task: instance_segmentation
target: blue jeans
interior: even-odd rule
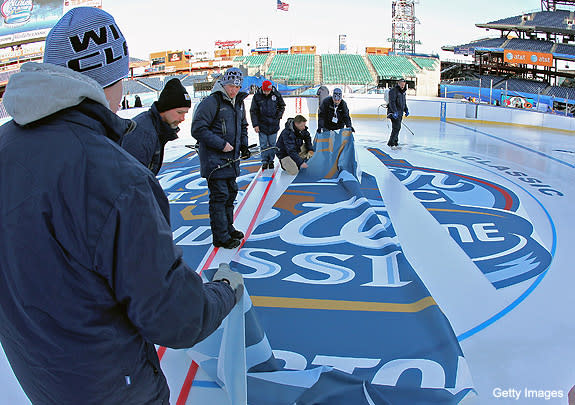
[[[238,187],[236,182],[236,178],[224,178],[222,179],[212,179],[208,182],[209,196],[209,208],[210,224],[212,232],[213,241],[224,242],[230,239],[230,234],[234,229],[233,224],[234,206],[234,202],[238,193]]]
[[[261,150],[271,147],[275,147],[276,144],[277,132],[273,134],[265,134],[260,131],[259,134],[259,142]],[[275,155],[276,149],[271,149],[261,153],[261,159],[262,163],[269,163],[273,162]]]

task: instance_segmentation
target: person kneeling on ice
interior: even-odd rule
[[[278,149],[276,155],[280,161],[281,167],[291,175],[296,175],[300,169],[304,169],[308,167],[306,162],[314,155],[314,150],[310,135],[306,125],[307,119],[301,115],[298,115],[294,118],[289,118],[286,123],[284,129],[281,133],[276,144]]]

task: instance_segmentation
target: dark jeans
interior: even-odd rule
[[[234,202],[238,193],[238,187],[236,182],[236,178],[225,178],[223,179],[211,179],[208,181],[209,197],[209,212],[213,241],[224,242],[230,239],[230,232],[234,230],[233,224],[234,206]]]
[[[392,131],[389,139],[387,145],[390,146],[397,146],[398,144],[398,138],[401,127],[402,120],[402,116],[396,119],[390,117],[392,124]]]

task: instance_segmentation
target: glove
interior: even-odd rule
[[[243,295],[244,287],[243,277],[241,273],[232,271],[228,263],[220,263],[217,271],[214,275],[212,282],[227,282],[233,290],[235,295],[235,301],[236,303],[240,300]]]
[[[405,117],[408,117],[410,115],[408,110],[406,108],[405,113]]]
[[[251,157],[251,153],[249,149],[246,145],[241,145],[240,148],[240,157],[243,159],[248,159]]]
[[[395,112],[392,114],[392,118],[394,119],[398,119],[398,114],[399,113]]]
[[[354,132],[355,134],[355,128],[354,130],[353,126],[350,126],[349,128],[353,134]]]
[[[322,131],[322,128],[317,128],[316,133],[322,133],[323,129]]]

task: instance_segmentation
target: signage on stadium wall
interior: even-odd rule
[[[236,40],[222,41],[219,40],[215,41],[215,46],[218,47],[225,47],[223,48],[233,47],[236,45],[241,43],[241,40]]]
[[[7,45],[17,42],[32,42],[39,39],[45,38],[50,29],[59,19],[63,13],[63,4],[62,0],[49,0],[38,4],[30,0],[4,0],[0,2],[0,9],[2,16],[0,23],[0,45]]]
[[[168,53],[168,62],[177,62],[183,60],[183,53],[181,52],[177,52],[175,53]]]
[[[50,30],[63,15],[72,8],[83,6],[102,8],[102,0],[45,0],[41,2],[30,0],[0,0],[0,11],[2,15],[0,21],[0,46],[7,46],[11,44],[20,43],[34,42],[42,40],[46,37]]]
[[[102,7],[102,0],[65,0],[64,2],[63,13],[64,14],[71,9],[77,7],[96,7],[101,9]]]
[[[513,64],[529,64],[533,65],[546,66],[550,67],[553,66],[553,55],[549,53],[543,53],[527,51],[512,50],[506,49],[504,52],[504,58],[506,62]]]

